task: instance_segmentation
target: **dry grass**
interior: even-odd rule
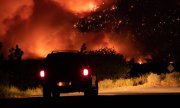
[[[147,83],[146,81],[145,85],[154,86],[154,87],[162,85],[161,84],[161,80],[160,76],[154,73],[150,73],[147,77]]]
[[[39,88],[29,89],[25,91],[26,95],[31,96],[38,96],[42,95],[42,87],[37,87]]]
[[[174,73],[167,74],[166,73],[165,78],[162,82],[161,80],[161,83],[163,86],[168,86],[179,87],[180,85],[180,73],[172,72]]]
[[[123,79],[113,80],[115,81],[108,79],[104,80],[99,82],[99,89],[101,90],[111,88],[115,88],[127,86],[133,86],[134,84],[134,79]]]
[[[158,75],[154,73],[150,73],[148,77],[147,78],[147,83],[145,84],[146,86],[155,87],[179,87],[180,85],[180,73],[178,72],[173,72],[171,73]]]
[[[42,95],[42,89],[41,88],[27,89],[26,91],[22,91],[18,89],[18,88],[13,86],[9,87],[4,85],[0,85],[0,98],[20,98],[33,96]]]
[[[21,91],[17,88],[13,86],[9,87],[4,85],[1,85],[0,88],[0,98],[18,98],[26,96],[25,95],[25,93]]]
[[[165,74],[158,75],[152,72],[146,75],[143,75],[139,77],[126,79],[122,79],[114,80],[106,79],[102,81],[99,81],[99,88],[100,90],[107,89],[123,87],[130,87],[142,85],[142,86],[151,87],[180,87],[180,72],[176,72]],[[40,87],[32,89],[28,89],[25,91],[21,91],[15,87],[12,86],[10,87],[2,85],[0,85],[0,98],[20,98],[25,97],[38,96],[42,95],[42,87]]]
[[[114,81],[109,79],[104,80],[99,82],[99,89],[101,90],[109,88],[127,87],[130,86],[138,86],[140,85],[148,87],[179,87],[180,85],[180,72],[176,72],[164,74],[158,75],[156,73],[150,72],[149,74],[140,76],[140,77],[125,79],[119,79]]]
[[[113,80],[108,79],[104,79],[106,80],[100,81],[99,81],[98,85],[99,83],[99,88],[101,89],[110,88],[114,88],[114,85]]]

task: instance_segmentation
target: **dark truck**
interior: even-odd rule
[[[77,92],[84,92],[84,95],[87,96],[98,96],[98,82],[97,77],[93,70],[89,64],[88,61],[89,61],[87,55],[82,53],[78,51],[62,51],[58,52],[53,52],[47,55],[47,57],[45,58],[42,70],[40,70],[39,74],[41,78],[41,82],[43,89],[43,97],[51,97],[51,96],[55,97],[59,97],[60,95],[60,93]]]

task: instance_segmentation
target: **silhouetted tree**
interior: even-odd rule
[[[9,83],[10,87],[11,85],[20,87],[22,86],[23,72],[20,70],[25,67],[20,66],[22,65],[22,61],[23,51],[18,47],[20,46],[16,45],[15,48],[11,48],[9,51],[9,56],[8,54],[9,60],[8,69],[10,81],[9,79]]]
[[[1,41],[0,44],[0,84],[4,84],[7,74],[6,76],[4,71],[3,70],[3,66],[4,68],[3,63],[3,54],[2,49],[3,45]]]
[[[133,66],[135,63],[135,58],[132,58],[128,63],[128,64]]]
[[[0,43],[0,64],[2,62],[3,58],[3,54],[2,49],[3,45],[1,41]]]
[[[110,48],[101,48],[101,49],[94,51],[98,54],[103,55],[113,56],[111,55],[116,55],[116,51],[114,49]]]
[[[129,67],[125,60],[124,56],[121,54],[117,53],[114,49],[110,48],[100,48],[102,49],[87,51],[86,55],[87,54],[89,58],[88,61],[91,66],[91,68],[93,67],[95,71],[94,71],[97,75],[99,80],[102,80],[108,78],[106,79],[110,79],[125,78],[129,76]]]
[[[17,44],[15,48],[11,48],[9,51],[10,55],[9,53],[9,57],[8,55],[10,61],[21,61],[23,53],[23,52],[19,47]]]

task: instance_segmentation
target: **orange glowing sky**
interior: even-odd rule
[[[88,12],[95,11],[98,7],[102,1],[103,0],[53,0],[58,3],[59,3],[59,5],[67,9],[68,10],[73,12],[76,13]]]
[[[101,32],[97,33],[80,33],[77,29],[73,27],[79,17],[75,13],[85,13],[89,12],[96,11],[96,9],[100,8],[101,4],[108,3],[108,0],[15,0],[1,0],[0,3],[3,6],[0,6],[0,39],[4,44],[4,51],[8,54],[8,50],[18,44],[24,52],[23,58],[32,58],[45,57],[49,53],[54,50],[79,50],[82,44],[86,42],[88,49],[97,49],[105,47],[113,48],[117,51],[125,55],[130,57],[138,55],[139,53],[136,47],[132,44],[132,40],[128,38],[128,35],[133,35],[129,31],[125,31],[125,32],[121,34],[123,38],[114,33]]]

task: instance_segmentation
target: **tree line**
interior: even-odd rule
[[[168,70],[166,68],[168,64],[163,64],[161,63],[157,65],[152,62],[151,62],[144,64],[136,64],[133,58],[131,61],[127,62],[125,58],[122,54],[116,52],[114,49],[110,48],[102,48],[95,50],[88,50],[88,48],[84,42],[80,47],[79,52],[85,54],[89,61],[89,63],[92,67],[94,71],[97,75],[99,80],[110,79],[115,80],[121,78],[127,78],[136,76],[147,73],[150,71],[165,72]],[[36,59],[22,60],[22,55],[23,57],[24,53],[19,46],[20,45],[17,45],[13,48],[9,49],[8,59],[6,61],[4,58],[3,52],[2,50],[3,46],[1,42],[0,43],[0,84],[5,84],[11,86],[16,86],[23,90],[26,89],[30,87],[34,87],[38,86],[38,80],[39,78],[38,73],[41,68],[43,63],[43,59]]]
[[[41,67],[43,60],[42,59],[34,60],[22,60],[22,57],[24,53],[19,46],[20,45],[17,45],[13,48],[9,49],[8,59],[4,61],[4,56],[2,50],[3,45],[0,42],[0,83],[6,84],[12,86],[10,85],[16,86],[23,90],[29,87],[39,86],[38,85],[38,72]],[[96,50],[88,50],[88,49],[85,43],[83,43],[79,50],[79,51],[87,56],[90,62],[89,62],[96,73],[97,73],[99,80],[108,79],[117,79],[121,77],[125,78],[129,76],[128,71],[129,73],[129,66],[125,59],[123,55],[118,53],[113,49],[109,48],[103,48]]]

